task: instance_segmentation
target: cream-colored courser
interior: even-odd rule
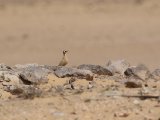
[[[64,66],[68,64],[68,59],[66,53],[69,51],[65,50],[63,52],[63,56],[61,61],[60,62],[58,66]]]

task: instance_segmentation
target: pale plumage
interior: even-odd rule
[[[64,50],[63,52],[63,56],[61,61],[60,62],[58,66],[64,66],[68,64],[68,59],[66,53],[69,51]]]

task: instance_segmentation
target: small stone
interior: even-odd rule
[[[72,84],[66,84],[65,86],[64,84],[64,89],[74,89],[74,85]]]
[[[136,105],[139,105],[141,103],[137,100],[135,100],[132,102]]]
[[[90,81],[87,88],[89,89],[93,88],[93,86],[91,82]]]
[[[129,115],[130,114],[126,111],[120,111],[122,112],[118,112],[114,113],[114,116],[117,117],[128,117]]]
[[[56,116],[64,116],[64,113],[62,112],[53,112],[53,115]]]

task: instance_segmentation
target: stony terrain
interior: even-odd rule
[[[55,119],[60,120],[123,120],[160,120],[160,57],[159,53],[160,49],[160,4],[159,0],[0,0],[0,81],[0,120],[51,120]],[[69,64],[65,67],[57,67],[58,64],[61,59],[63,50],[69,50],[68,54]]]
[[[22,120],[31,119],[40,119],[44,120],[57,119],[64,119],[72,120],[85,119],[94,120],[113,119],[117,120],[122,119],[130,120],[134,119],[151,120],[159,120],[160,118],[160,69],[157,69],[152,72],[144,65],[142,64],[135,66],[131,66],[127,61],[123,60],[118,60],[116,61],[109,61],[107,65],[105,66],[86,64],[81,65],[76,67],[66,67],[31,64],[21,65],[17,65],[10,67],[4,64],[0,64],[0,76],[1,80],[0,99],[1,100],[0,107],[0,115],[2,120],[6,120],[11,119],[11,120],[18,119]]]

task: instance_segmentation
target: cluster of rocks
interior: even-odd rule
[[[112,76],[119,75],[119,79],[124,83],[126,87],[133,88],[142,87],[142,83],[148,81],[146,80],[151,79],[160,80],[160,69],[156,69],[155,71],[151,72],[149,70],[146,66],[142,64],[135,66],[130,66],[130,65],[127,61],[123,60],[118,60],[116,61],[109,61],[106,66],[95,65],[87,64],[80,65],[77,67],[68,67],[56,66],[40,65],[36,64],[16,65],[12,67],[11,67],[4,64],[0,64],[0,82],[3,87],[4,90],[10,92],[14,94],[25,92],[33,93],[33,88],[35,92],[38,89],[34,86],[41,84],[44,84],[48,82],[48,77],[46,77],[50,74],[53,74],[60,78],[69,77],[84,79],[91,81],[93,81],[95,77],[96,74],[96,76],[100,76],[102,75],[108,77],[108,76]],[[30,89],[25,89],[28,88]],[[27,91],[30,90],[32,91]]]

